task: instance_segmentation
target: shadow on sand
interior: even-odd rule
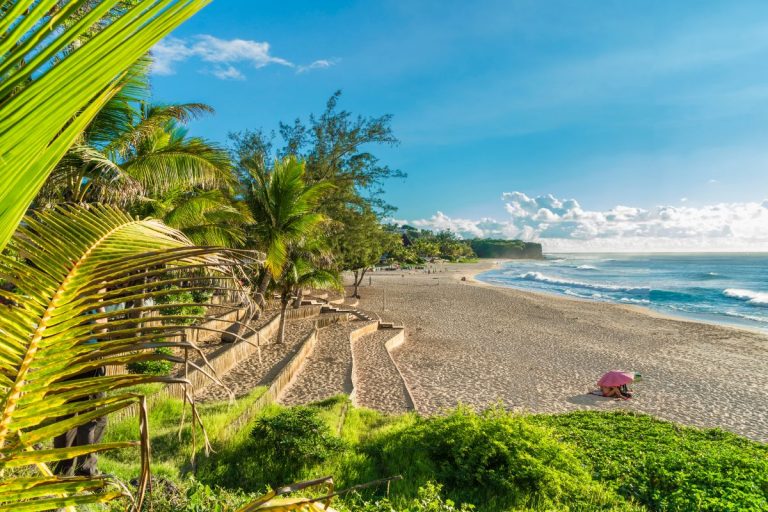
[[[566,401],[577,405],[581,405],[596,406],[613,400],[612,398],[586,393],[567,398]]]

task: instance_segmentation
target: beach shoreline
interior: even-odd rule
[[[675,317],[638,306],[579,299],[495,285],[478,280],[477,275],[509,260],[494,259],[465,264],[444,264],[436,274],[412,271],[376,272],[361,290],[361,307],[378,313],[384,320],[405,324],[406,342],[392,354],[413,392],[417,412],[431,414],[462,403],[482,407],[500,402],[510,409],[528,412],[554,413],[575,410],[634,410],[681,423],[707,427],[720,427],[764,442],[768,441],[768,336],[757,331]],[[618,402],[587,394],[602,372],[613,369],[635,370],[645,375],[635,398],[626,402]],[[733,382],[733,375],[739,375],[740,382]]]
[[[522,288],[487,282],[476,277],[508,262],[515,261],[510,259],[495,259],[493,260],[480,260],[477,267],[470,270],[466,275],[466,282],[479,286],[488,286],[519,291],[551,298],[578,301],[595,302],[607,304],[633,312],[664,319],[698,323],[729,328],[743,331],[768,337],[768,331],[734,322],[701,318],[693,315],[677,314],[659,311],[648,306],[637,304],[626,304],[610,301],[603,301],[586,297],[566,296],[558,293]]]

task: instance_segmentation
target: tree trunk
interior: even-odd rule
[[[299,287],[296,293],[296,298],[293,303],[293,308],[296,309],[300,308],[302,300],[303,300],[303,288]]]
[[[360,298],[358,291],[358,289],[362,282],[364,278],[367,268],[362,268],[362,269],[354,271],[354,285],[353,298]],[[359,279],[357,278],[359,274]]]
[[[261,280],[258,287],[256,299],[260,309],[264,311],[266,304],[266,299],[265,295],[270,283],[272,276],[269,270],[265,269]]]
[[[281,300],[281,306],[279,328],[277,338],[277,343],[282,344],[284,343],[285,333],[286,313],[287,305],[288,307],[289,298],[287,294],[283,293]]]
[[[354,274],[353,285],[354,287],[352,296],[353,298],[357,298],[359,297],[358,292],[358,279],[359,271],[357,270],[353,270]]]

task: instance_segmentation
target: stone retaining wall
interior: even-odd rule
[[[259,351],[259,347],[268,344],[279,327],[279,316],[275,316],[265,325],[244,341],[239,341],[235,343],[224,345],[207,358],[210,366],[201,367],[209,374],[213,373],[217,376],[226,374],[240,362],[250,357]],[[195,394],[209,385],[217,385],[203,371],[190,367],[187,378],[191,384],[190,393]],[[184,384],[171,384],[165,388],[167,396],[182,399],[184,395]]]
[[[406,393],[406,398],[412,410],[415,410],[415,404],[410,386],[404,377],[391,352],[405,342],[404,329],[398,328],[394,328],[392,337],[383,344],[391,362],[404,386]],[[371,334],[379,330],[379,323],[377,322],[363,327],[350,333],[350,343],[353,347],[352,352],[352,381],[353,389],[349,396],[354,406],[358,404],[356,398],[356,390],[358,387],[358,380],[355,357],[354,343],[364,336]]]
[[[225,345],[207,358],[214,372],[207,366],[202,368],[210,374],[224,375],[241,361],[251,356],[259,350],[258,346],[263,346],[271,343],[271,339],[276,333],[279,327],[279,315],[275,315],[270,321],[248,338],[248,342],[242,341]],[[204,372],[190,367],[187,377],[191,385],[187,388],[192,396],[208,385],[217,385]],[[168,384],[163,389],[147,398],[152,402],[164,398],[172,398],[184,399],[185,384]],[[138,414],[138,406],[132,406],[112,414],[110,418],[118,420]],[[308,318],[314,315],[310,314],[305,314],[304,318]],[[319,317],[319,308],[315,315]],[[213,321],[222,321],[221,317]]]
[[[349,314],[345,313],[325,313],[315,321],[315,326],[318,328],[322,328],[338,323],[345,323],[349,322]]]
[[[352,357],[351,372],[352,390],[349,395],[353,405],[357,405],[356,398],[356,390],[358,387],[358,381],[356,367],[356,363],[354,355],[354,343],[364,336],[371,334],[378,330],[378,322],[371,322],[360,328],[351,332],[349,335],[349,339]]]

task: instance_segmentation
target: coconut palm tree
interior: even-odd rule
[[[129,67],[161,39],[204,6],[209,0],[99,0],[62,2],[58,0],[9,0],[0,4],[0,96],[0,251],[4,248],[22,217],[51,171],[101,109],[119,90],[119,81]]]
[[[244,167],[249,174],[245,200],[256,223],[250,226],[249,233],[252,242],[265,253],[264,267],[257,292],[257,298],[262,308],[265,302],[265,294],[274,276],[281,276],[288,261],[290,247],[297,244],[314,233],[325,220],[325,216],[317,212],[318,201],[331,185],[323,182],[309,185],[305,180],[305,167],[303,162],[290,156],[275,163],[270,172],[264,172],[262,166],[255,162],[245,162]]]
[[[177,189],[164,194],[161,198],[143,203],[139,211],[144,215],[162,219],[164,223],[183,232],[197,245],[206,246],[241,247],[245,244],[246,239],[245,226],[254,222],[245,202],[236,200],[227,192],[221,189],[207,190],[197,188],[190,190]]]
[[[119,102],[111,102],[82,134],[53,171],[35,201],[36,206],[70,202],[95,202],[116,204],[132,207],[143,201],[162,199],[164,195],[181,188],[228,189],[234,185],[235,178],[227,151],[215,144],[200,138],[187,136],[186,123],[206,113],[214,112],[212,108],[203,104],[149,105],[143,102],[134,116]]]
[[[55,462],[115,448],[137,445],[133,442],[106,443],[66,448],[47,448],[47,441],[93,419],[133,405],[141,405],[141,451],[143,466],[135,510],[140,510],[149,468],[145,398],[125,388],[146,382],[187,383],[186,379],[136,374],[82,377],[99,367],[162,359],[184,364],[185,359],[156,352],[157,347],[172,347],[183,353],[197,349],[192,342],[176,333],[187,317],[181,315],[163,316],[162,322],[147,323],[146,311],[162,315],[169,302],[160,298],[186,290],[238,287],[238,281],[229,270],[237,263],[238,253],[194,246],[186,236],[154,219],[137,220],[112,206],[90,206],[60,206],[27,216],[11,242],[11,250],[0,255],[0,273],[2,277],[0,327],[0,460],[0,471],[34,465],[38,474],[5,477],[0,484],[0,508],[8,510],[45,510],[105,502],[125,494],[121,485],[112,478],[104,476],[55,477],[50,470]],[[109,308],[121,304],[125,309]],[[152,297],[154,301],[137,300]]]
[[[333,271],[315,267],[309,259],[298,255],[289,259],[285,266],[282,274],[276,284],[280,292],[281,307],[277,343],[284,343],[285,335],[286,309],[292,298],[298,295],[302,288],[343,289],[339,274]]]

